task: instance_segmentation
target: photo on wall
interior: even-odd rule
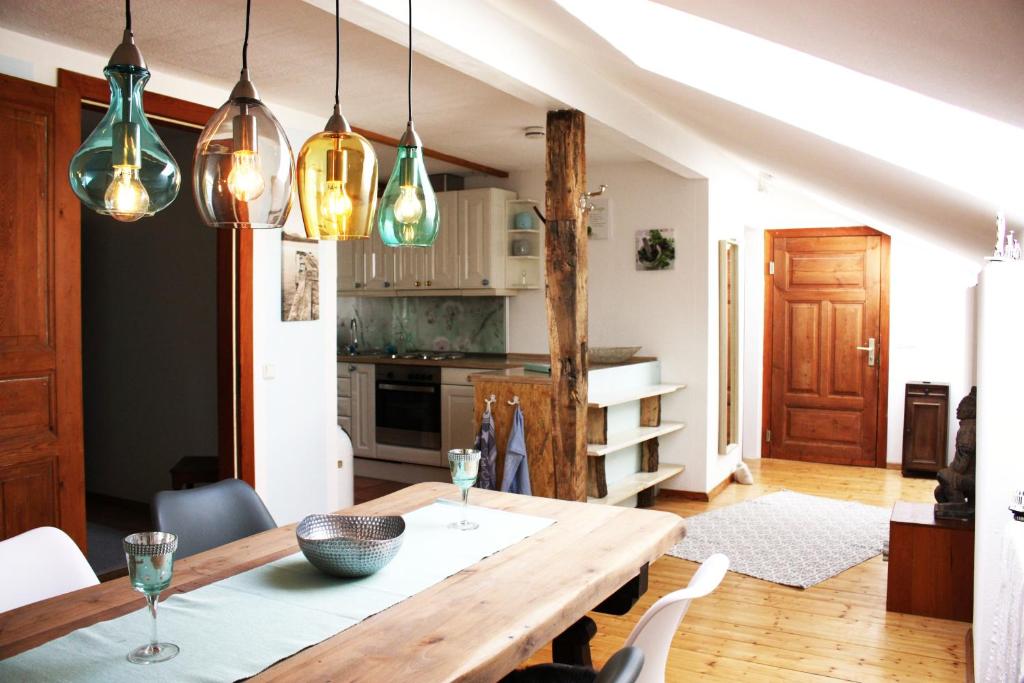
[[[674,229],[648,229],[637,231],[635,240],[636,256],[636,270],[643,271],[669,270],[674,269],[675,251]]]
[[[282,321],[310,321],[319,319],[319,266],[318,255],[319,243],[315,241],[295,238],[283,233],[282,238]]]

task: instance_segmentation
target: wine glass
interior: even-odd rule
[[[478,473],[481,454],[480,450],[466,449],[453,449],[448,452],[449,465],[453,483],[461,489],[463,506],[463,515],[460,521],[449,524],[449,528],[465,531],[477,529],[479,525],[475,522],[468,520],[468,500],[469,490],[476,481]]]
[[[166,661],[176,656],[180,650],[176,644],[158,642],[157,633],[157,608],[159,593],[170,586],[173,569],[173,553],[177,550],[178,540],[176,535],[164,532],[143,532],[130,535],[122,539],[132,587],[145,595],[151,616],[151,635],[149,644],[137,647],[128,654],[128,661],[138,664],[148,664]]]

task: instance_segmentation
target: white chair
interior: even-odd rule
[[[626,641],[625,646],[634,646],[643,651],[645,664],[636,683],[664,683],[667,658],[675,634],[692,600],[708,595],[719,586],[729,568],[729,560],[724,554],[715,554],[708,558],[698,569],[686,587],[660,598],[641,618]]]
[[[0,542],[0,612],[4,612],[18,607],[100,583],[88,562],[72,539],[62,530],[51,527],[40,527]]]

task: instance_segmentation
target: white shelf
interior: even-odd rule
[[[540,257],[536,255],[509,255],[508,258],[512,260],[539,260]]]
[[[630,475],[608,487],[608,495],[603,498],[588,498],[589,503],[609,505],[614,505],[622,502],[653,486],[684,472],[685,467],[681,465],[673,465],[665,464],[660,466],[656,472],[640,472]]]
[[[516,199],[511,199],[507,201],[510,203],[519,203],[538,204],[538,202],[532,199],[526,198],[518,198]]]
[[[509,227],[508,234],[511,236],[518,234],[524,234],[528,235],[533,234],[540,234],[541,230],[536,229],[510,228]]]
[[[608,436],[608,444],[588,444],[587,449],[588,456],[603,456],[626,447],[647,441],[654,438],[684,429],[687,425],[682,422],[675,422],[663,421],[661,425],[654,427],[638,427]]]
[[[588,392],[588,408],[601,408],[630,402],[650,397],[669,394],[681,389],[685,388],[686,384],[660,384],[638,387],[632,387],[618,390],[593,392]]]

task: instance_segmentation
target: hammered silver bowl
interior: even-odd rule
[[[405,529],[405,520],[399,516],[352,516],[315,514],[305,517],[296,528],[296,535],[299,546],[308,561],[321,571],[334,576],[348,578],[368,576],[380,570],[392,560],[401,547]]]

